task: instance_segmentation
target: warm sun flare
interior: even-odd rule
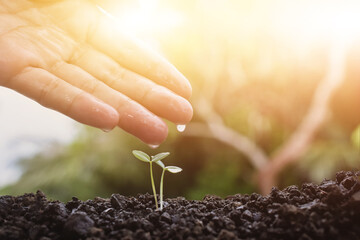
[[[157,34],[162,34],[167,31],[174,27],[179,25],[183,20],[182,16],[179,12],[174,9],[169,8],[164,6],[160,4],[158,0],[138,0],[124,10],[124,8],[118,9],[110,13],[99,7],[100,10],[115,20],[114,24],[130,33],[137,35],[145,35],[147,36]]]
[[[308,43],[321,43],[334,41],[344,41],[348,42],[359,38],[360,34],[360,1],[354,1],[323,0],[305,1],[299,0],[293,1],[280,0],[271,2],[265,1],[254,1],[252,10],[245,21],[249,28],[255,28],[259,19],[265,19],[266,25],[275,37],[298,44],[299,42]],[[170,2],[155,0],[139,0],[134,2],[126,8],[118,8],[110,13],[99,7],[99,9],[116,20],[116,25],[134,34],[149,35],[165,34],[171,32],[173,28],[181,24],[184,20],[183,14]],[[211,7],[217,22],[217,26],[221,26],[228,31],[235,32],[238,30],[236,21],[227,9],[223,11],[222,7],[227,4],[221,1],[215,1],[208,5],[205,0],[203,3],[194,3],[194,7]],[[238,10],[239,17],[244,14],[240,6]],[[196,22],[202,21],[201,16],[199,16]],[[236,13],[237,9],[231,9],[231,11]],[[244,24],[240,22],[237,24]]]
[[[282,4],[278,4],[272,11],[272,15],[274,20],[274,30],[285,38],[289,37],[294,41],[298,40],[303,41],[308,41],[324,43],[324,41],[344,41],[348,42],[359,38],[360,32],[360,27],[358,23],[360,22],[360,2],[356,1],[282,1]]]

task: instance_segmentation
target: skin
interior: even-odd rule
[[[139,41],[119,30],[111,19],[99,10],[94,1],[78,0],[59,1],[53,0],[0,0],[0,85],[14,90],[36,101],[42,105],[62,113],[79,122],[105,130],[110,130],[117,126],[148,144],[159,144],[165,140],[168,132],[167,126],[161,118],[167,119],[176,124],[186,124],[192,119],[192,108],[188,100],[191,94],[191,87],[186,78],[165,59],[146,47]]]

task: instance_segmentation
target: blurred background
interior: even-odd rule
[[[134,195],[151,191],[148,166],[132,157],[131,150],[138,149],[153,155],[167,150],[172,153],[164,163],[181,167],[185,170],[180,174],[165,176],[165,197],[184,196],[190,199],[201,199],[207,194],[215,194],[223,197],[237,193],[268,193],[274,184],[280,188],[295,184],[300,185],[304,182],[319,182],[325,178],[332,178],[338,170],[358,170],[360,162],[360,49],[360,5],[359,1],[307,0],[215,0],[211,1],[201,0],[121,0],[115,1],[97,1],[101,10],[115,17],[119,26],[136,35],[171,61],[189,80],[194,88],[191,102],[194,108],[194,118],[183,133],[178,132],[173,124],[169,123],[169,138],[157,149],[153,149],[131,136],[118,129],[108,133],[78,124],[60,114],[44,108],[20,95],[0,87],[0,194],[21,194],[41,189],[51,198],[66,201],[76,196],[84,200],[98,196],[109,197],[111,193]],[[156,179],[160,178],[160,169],[155,170]]]

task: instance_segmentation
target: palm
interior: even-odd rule
[[[191,87],[185,78],[171,65],[165,60],[143,46],[136,40],[115,29],[110,19],[103,16],[96,6],[86,1],[58,1],[54,3],[36,3],[23,0],[16,1],[9,0],[0,2],[0,84],[13,89],[37,101],[44,106],[54,109],[67,115],[80,122],[100,128],[110,129],[117,125],[126,131],[136,136],[145,142],[151,144],[158,144],[164,140],[167,134],[167,126],[160,118],[165,118],[179,124],[187,123],[191,119],[192,113],[191,105],[185,100],[191,95]]]

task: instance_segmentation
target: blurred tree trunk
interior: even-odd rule
[[[289,164],[300,159],[300,158],[309,147],[316,133],[322,126],[330,112],[330,106],[331,98],[344,80],[346,57],[346,49],[344,44],[337,43],[339,44],[334,44],[330,50],[328,71],[323,79],[317,88],[313,98],[312,103],[304,119],[292,135],[287,142],[285,142],[270,160],[266,166],[260,170],[258,177],[258,183],[262,194],[268,194],[273,186],[276,186],[278,174]]]
[[[207,102],[205,99],[199,99],[197,109],[206,123],[190,123],[184,134],[190,136],[210,137],[231,146],[246,156],[254,167],[258,172],[258,177],[257,179],[259,188],[262,194],[268,194],[273,186],[277,186],[277,176],[287,165],[296,161],[304,154],[310,145],[315,135],[325,122],[330,111],[330,102],[332,97],[343,81],[345,68],[346,56],[346,51],[345,44],[333,44],[330,50],[328,70],[323,79],[319,84],[316,90],[311,104],[308,111],[303,120],[298,127],[290,137],[275,153],[272,157],[268,157],[254,142],[245,136],[224,125],[221,118]]]
[[[268,160],[267,156],[264,153],[255,143],[245,136],[222,124],[212,123],[205,124],[203,123],[190,123],[187,127],[187,131],[183,134],[187,136],[192,136],[213,138],[219,141],[232,147],[246,156],[249,160],[252,165],[259,171],[265,166]]]

